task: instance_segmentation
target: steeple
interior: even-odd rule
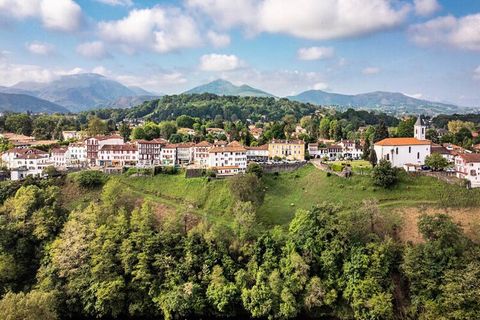
[[[420,140],[426,140],[426,132],[427,126],[425,121],[422,115],[419,115],[414,126],[414,137]]]

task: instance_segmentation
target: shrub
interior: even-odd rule
[[[246,174],[244,175],[237,175],[231,178],[229,182],[230,191],[235,198],[243,202],[247,202],[249,201],[256,205],[260,205],[263,201],[264,195],[264,188],[260,179],[256,175],[252,174]]]
[[[102,186],[105,182],[107,178],[105,174],[99,171],[93,170],[86,170],[88,171],[83,171],[78,173],[75,177],[75,182],[81,187],[87,189],[91,189]]]
[[[372,175],[373,183],[378,186],[385,188],[389,188],[395,185],[398,181],[398,170],[392,167],[390,162],[386,160],[382,159],[374,169],[373,168]]]
[[[258,178],[261,178],[263,174],[263,169],[258,163],[253,162],[249,163],[246,172],[249,173],[255,174]]]

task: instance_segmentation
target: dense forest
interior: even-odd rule
[[[188,212],[165,212],[156,203],[146,200],[142,202],[132,194],[125,192],[123,185],[100,174],[87,171],[79,176],[38,181],[30,180],[6,188],[8,195],[0,208],[0,308],[5,319],[103,319],[258,318],[379,319],[476,319],[480,311],[480,245],[465,236],[461,228],[445,215],[421,216],[418,227],[425,241],[416,244],[402,243],[397,238],[396,224],[380,211],[377,203],[368,200],[354,210],[328,203],[321,203],[308,210],[298,210],[288,226],[266,227],[258,223],[255,209],[262,200],[262,177],[249,174],[228,181],[236,202],[228,214],[230,223],[208,220]],[[73,188],[98,193],[98,200],[72,207],[68,194]]]

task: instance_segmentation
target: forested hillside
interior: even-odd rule
[[[439,192],[444,186],[430,178],[431,186],[406,180],[390,191],[373,190],[366,176],[344,185],[341,178],[312,173],[310,167],[297,173],[263,176],[246,175],[226,180],[211,181],[207,178],[184,179],[182,175],[160,175],[153,177],[129,177],[125,175],[109,178],[97,173],[88,172],[54,180],[27,181],[23,184],[2,184],[3,204],[0,209],[0,310],[7,319],[110,319],[247,318],[388,319],[475,319],[479,312],[480,251],[479,238],[469,237],[447,215],[421,216],[418,227],[424,241],[414,244],[405,243],[398,238],[398,219],[380,207],[374,199],[365,202],[349,196],[361,181],[358,192],[367,188],[373,197],[395,206],[395,200],[403,191],[418,195],[419,203],[442,203],[444,194],[452,194],[460,205],[472,205],[467,198],[478,199],[478,193],[450,186],[446,193]],[[261,203],[282,192],[287,181],[295,191],[283,204],[293,215],[280,225],[262,223],[269,205],[259,211]],[[310,193],[296,210],[296,195],[305,191],[305,187],[317,188],[318,179],[330,187],[336,203],[326,202]],[[277,207],[270,208],[270,214],[283,214]]]

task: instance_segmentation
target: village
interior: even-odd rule
[[[300,139],[273,139],[264,145],[254,146],[245,146],[237,141],[217,140],[211,143],[207,141],[176,143],[160,138],[150,140],[142,139],[127,141],[118,134],[84,137],[80,131],[63,131],[63,138],[71,142],[66,146],[50,148],[49,152],[38,149],[37,145],[52,143],[48,141],[38,141],[31,137],[6,133],[2,135],[15,146],[2,154],[2,163],[10,173],[9,180],[22,180],[28,176],[37,177],[45,177],[47,168],[52,167],[59,171],[74,171],[87,169],[100,170],[109,174],[120,173],[129,168],[147,169],[157,167],[175,167],[189,170],[198,169],[209,170],[219,177],[225,177],[245,173],[249,163],[256,162],[263,166],[282,164],[303,163],[310,159],[319,159],[323,162],[342,161],[358,161],[365,158],[364,142],[344,139],[339,141],[320,139],[315,143],[306,143]],[[383,159],[389,161],[393,167],[401,168],[408,172],[421,172],[431,170],[425,164],[426,158],[433,154],[439,154],[450,164],[445,168],[445,173],[467,181],[467,186],[473,188],[480,187],[480,154],[450,143],[436,144],[426,138],[428,126],[423,117],[419,115],[414,126],[414,136],[385,138],[374,143],[373,148],[375,155],[374,165]],[[254,136],[259,134],[260,128],[251,127],[250,131]],[[297,132],[301,132],[302,128],[297,126]]]

